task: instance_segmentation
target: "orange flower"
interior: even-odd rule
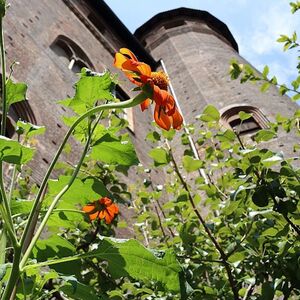
[[[177,108],[173,96],[167,91],[169,82],[167,75],[163,71],[153,72],[148,64],[138,61],[135,55],[127,48],[121,48],[119,52],[115,54],[114,66],[122,70],[131,82],[142,88],[147,84],[152,88],[153,93],[152,97],[145,100],[141,105],[141,110],[143,111],[148,108],[151,102],[151,98],[155,102],[154,117],[157,124],[163,129],[168,130],[172,127],[175,129],[180,129],[183,121],[182,117]]]
[[[97,218],[101,219],[105,219],[106,224],[110,224],[116,215],[118,214],[119,210],[118,206],[116,204],[112,203],[112,200],[106,197],[102,197],[102,198],[98,200],[88,204],[83,207],[82,210],[86,213],[87,213],[91,221],[97,219]]]

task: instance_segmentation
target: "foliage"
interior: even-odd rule
[[[127,123],[117,114],[121,109],[138,105],[153,95],[146,83],[135,98],[120,103],[113,95],[117,80],[110,72],[96,73],[83,68],[75,87],[75,96],[58,102],[73,112],[73,117],[62,117],[69,129],[40,185],[31,182],[29,163],[34,154],[33,137],[44,133],[45,128],[21,121],[16,122],[16,140],[0,135],[0,211],[1,215],[0,250],[0,287],[1,299],[47,299],[64,297],[68,299],[236,299],[298,299],[300,295],[300,212],[299,208],[300,174],[295,157],[289,157],[288,152],[299,158],[297,143],[292,149],[285,149],[286,154],[270,150],[268,145],[283,133],[296,139],[299,135],[300,109],[288,118],[278,115],[275,123],[249,137],[221,126],[219,111],[211,105],[207,106],[194,124],[189,124],[177,135],[174,129],[168,131],[155,128],[144,136],[153,147],[148,154],[153,161],[152,167],[145,167],[139,163],[134,146],[126,132]],[[242,84],[259,83],[263,93],[272,85],[278,86],[281,96],[290,92],[293,100],[299,99],[300,76],[296,78],[289,87],[278,83],[276,77],[269,79],[269,68],[265,67],[261,74],[246,65],[232,62],[229,73],[232,79],[240,78]],[[92,222],[81,208],[106,196],[120,207],[120,216],[106,223],[99,213],[106,207],[95,207],[97,216]],[[24,83],[15,83],[3,73],[2,104],[4,116],[11,104],[25,99],[27,87]],[[59,155],[71,147],[82,149],[77,162],[59,161]],[[284,44],[284,51],[299,47],[296,32],[292,37],[282,35],[278,41]],[[126,240],[115,238],[115,232],[124,229],[133,229],[135,238]],[[10,186],[4,181],[3,170],[9,164],[12,168]],[[128,184],[127,172],[136,172],[137,182]],[[252,114],[239,112],[241,123],[250,118]],[[299,9],[298,1],[290,4],[293,13]],[[59,172],[59,176],[49,179],[55,167]],[[1,133],[5,133],[5,122],[1,122]],[[2,50],[2,66],[5,66],[5,54]],[[71,145],[66,143],[71,135],[74,139]]]

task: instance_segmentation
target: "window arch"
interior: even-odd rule
[[[122,110],[121,118],[125,119],[128,123],[128,130],[129,128],[131,132],[134,133],[134,125],[133,112],[133,108],[126,108]],[[115,88],[114,93],[115,97],[119,99],[121,101],[125,101],[130,99],[130,98],[127,94],[120,86],[121,85],[116,85]]]
[[[261,111],[257,108],[252,106],[244,105],[240,105],[238,106],[234,106],[224,110],[221,110],[221,121],[225,127],[229,128],[236,132],[240,135],[246,135],[255,133],[259,130],[268,128],[269,121]],[[240,112],[244,112],[251,115],[248,119],[241,121],[239,114]]]
[[[6,121],[6,131],[5,135],[11,138],[15,132],[15,123],[19,120],[25,121],[30,123],[36,125],[37,123],[34,113],[30,105],[28,100],[24,99],[24,100],[17,102],[14,103],[10,105]],[[0,72],[0,99],[1,101],[2,93],[2,75]],[[0,111],[0,119],[2,116],[2,111]]]
[[[88,57],[82,49],[73,41],[67,37],[62,35],[59,35],[50,47],[56,55],[62,58],[69,69],[76,73],[80,72],[80,70],[84,67],[86,67],[90,69],[94,69],[94,67],[92,63]]]

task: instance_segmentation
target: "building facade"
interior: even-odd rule
[[[19,61],[21,66],[16,66],[13,75],[15,80],[28,83],[28,101],[13,107],[10,113],[11,124],[22,118],[38,125],[45,125],[47,129],[46,134],[37,141],[38,152],[35,158],[34,179],[39,182],[67,130],[61,120],[61,116],[70,114],[55,101],[73,95],[73,85],[77,78],[76,73],[84,66],[101,73],[106,68],[120,74],[120,78],[125,79],[123,74],[112,66],[115,52],[122,47],[130,48],[140,60],[149,64],[153,70],[162,68],[162,60],[167,71],[185,119],[189,122],[193,122],[207,104],[215,105],[221,112],[224,126],[234,128],[240,125],[238,114],[241,110],[252,113],[252,117],[239,129],[244,135],[265,127],[268,121],[274,121],[276,114],[291,115],[298,107],[287,98],[279,96],[277,89],[273,87],[263,95],[255,85],[242,85],[237,81],[232,81],[228,75],[229,64],[232,59],[247,63],[238,53],[238,46],[227,26],[208,12],[184,8],[177,9],[158,14],[144,24],[133,35],[117,17],[103,0],[32,0],[25,5],[23,0],[15,0],[7,12],[5,28],[6,49],[9,62]],[[130,111],[130,134],[135,145],[140,161],[145,164],[150,162],[147,154],[150,147],[145,140],[146,134],[151,127],[152,115],[151,110],[141,113],[138,107]],[[132,96],[131,83],[123,80],[120,87],[122,94]],[[291,142],[286,135],[281,135],[275,144],[280,148]]]

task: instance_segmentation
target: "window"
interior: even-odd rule
[[[87,56],[84,52],[78,45],[68,38],[64,36],[60,35],[61,36],[58,36],[56,40],[52,43],[51,48],[53,51],[67,67],[67,68],[71,70],[75,73],[79,73],[82,68],[86,67],[90,69],[94,69],[94,68],[91,62]]]
[[[37,123],[35,116],[28,101],[29,100],[24,99],[23,101],[17,102],[10,105],[7,118],[6,121],[6,131],[5,136],[11,138],[15,132],[15,123],[19,120],[21,120],[36,125]],[[2,75],[0,72],[0,100],[1,102],[2,88]],[[2,113],[0,110],[0,122],[1,124]]]
[[[250,106],[235,106],[237,107],[232,107],[228,109],[221,114],[221,120],[225,127],[229,127],[240,135],[250,135],[258,131],[258,130],[268,128],[268,121],[261,111],[254,107]],[[239,114],[240,112],[244,112],[251,115],[248,119],[241,121]]]
[[[128,122],[128,127],[133,133],[134,131],[133,113],[133,109],[131,108],[124,108],[123,111],[122,115],[119,116],[124,119]],[[125,101],[130,99],[130,98],[122,88],[118,85],[117,85],[115,89],[115,97],[119,99],[121,101]]]

